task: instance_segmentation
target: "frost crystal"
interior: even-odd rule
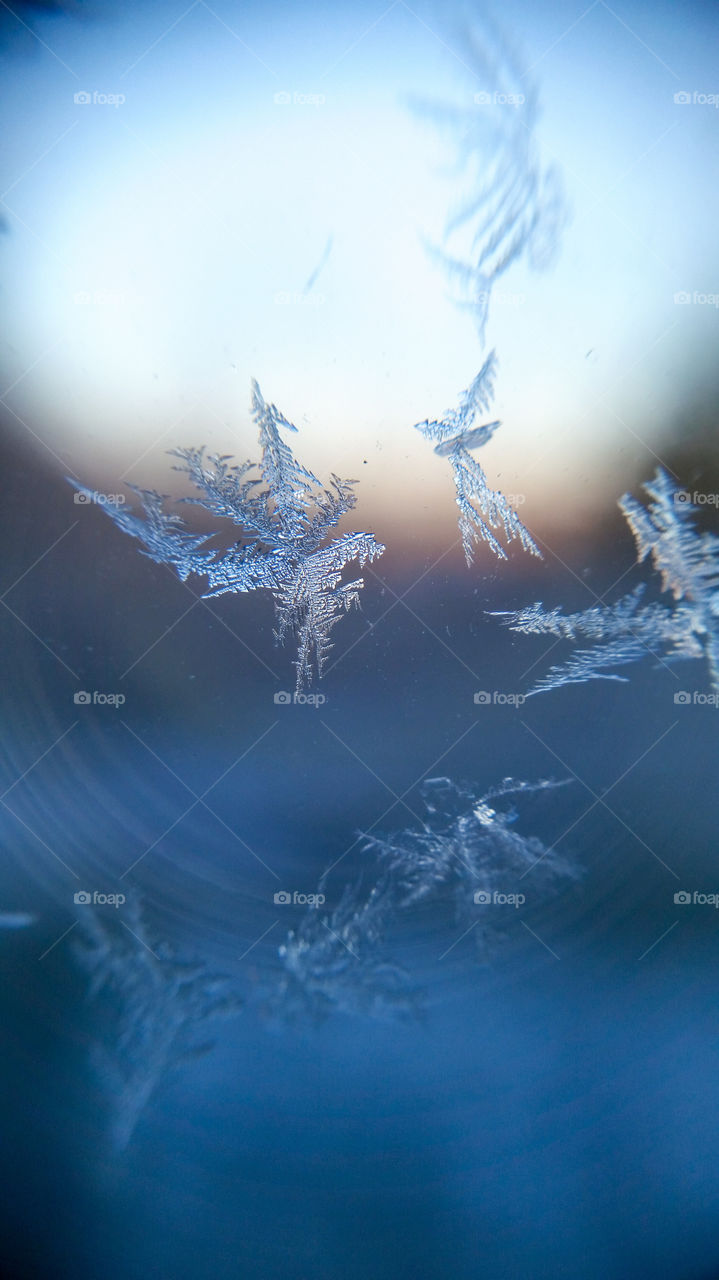
[[[516,888],[521,877],[537,868],[536,875],[544,885],[555,879],[576,878],[577,872],[568,861],[536,837],[522,835],[511,827],[518,816],[513,809],[498,808],[491,802],[509,795],[543,790],[567,784],[544,780],[533,784],[509,778],[478,797],[444,777],[426,782],[422,791],[429,814],[422,830],[409,829],[389,839],[374,837],[368,839],[366,849],[377,857],[394,886],[398,904],[405,909],[427,899],[448,898],[454,902],[456,917],[463,922],[471,912],[475,893],[505,892]],[[486,948],[495,921],[486,918],[479,939]]]
[[[516,57],[509,51],[501,36],[484,20],[482,28],[461,32],[461,61],[471,70],[477,90],[469,104],[413,100],[415,110],[433,123],[455,149],[456,159],[450,173],[454,190],[460,193],[446,222],[441,242],[428,247],[453,284],[455,302],[471,311],[483,336],[493,284],[526,252],[532,267],[542,268],[551,260],[567,213],[557,168],[543,167],[538,156],[535,130],[538,114],[537,92]]]
[[[323,488],[316,477],[299,464],[279,432],[297,430],[274,405],[265,403],[257,383],[253,381],[253,415],[259,429],[262,461],[230,465],[229,456],[205,455],[204,448],[171,450],[183,464],[174,468],[187,474],[202,496],[180,500],[201,507],[214,516],[227,519],[240,528],[242,536],[234,545],[223,551],[206,549],[215,532],[193,534],[178,515],[164,511],[165,497],[154,491],[133,488],[142,500],[144,519],[121,506],[104,507],[120,529],[141,541],[150,560],[172,566],[183,581],[193,574],[207,578],[207,597],[266,588],[273,596],[277,615],[276,640],[283,643],[290,634],[297,640],[297,692],[312,682],[313,670],[320,678],[331,648],[330,633],[344,612],[359,603],[362,578],[344,584],[341,577],[346,565],[356,560],[362,568],[385,551],[370,533],[347,533],[325,544],[328,533],[355,504],[354,483],[332,475],[330,488]],[[80,491],[91,498],[92,491],[76,484]]]
[[[458,103],[414,99],[413,108],[443,132],[457,151],[451,175],[454,190],[462,192],[446,223],[441,241],[427,247],[455,285],[455,301],[472,312],[482,343],[494,284],[526,250],[531,266],[544,267],[553,255],[565,213],[557,170],[542,167],[537,155],[535,136],[537,105],[535,89],[497,31],[485,20],[480,28],[461,31],[461,62],[471,71],[478,92]],[[492,352],[469,387],[461,394],[459,406],[439,420],[416,425],[434,443],[436,453],[449,459],[455,484],[461,536],[467,565],[471,565],[476,545],[483,540],[500,559],[508,558],[497,533],[541,558],[538,547],[503,495],[491,489],[483,469],[469,451],[487,443],[501,423],[495,421],[474,425],[477,415],[486,411],[492,401],[495,360]]]
[[[207,1023],[216,1018],[234,1016],[241,1006],[239,1000],[229,995],[225,977],[212,974],[201,965],[183,961],[149,935],[137,903],[131,900],[123,910],[123,921],[109,920],[91,907],[84,909],[78,921],[85,938],[74,950],[79,963],[90,974],[89,998],[101,1000],[103,1010],[109,1014],[109,1023],[92,1054],[95,1069],[112,1102],[110,1134],[113,1146],[120,1151],[128,1146],[140,1117],[168,1073],[182,1061],[212,1047],[213,1041],[204,1039]]]
[[[476,544],[483,540],[500,559],[507,559],[507,554],[493,531],[502,531],[507,541],[518,540],[524,549],[541,558],[541,553],[516,513],[501,493],[490,488],[483,469],[469,451],[486,443],[501,424],[498,420],[475,426],[475,419],[489,408],[493,398],[496,367],[495,354],[492,350],[470,386],[461,393],[458,408],[447,411],[441,419],[414,424],[427,440],[436,442],[434,453],[449,459],[456,489],[456,501],[460,511],[459,525],[466,562],[471,565]]]
[[[627,680],[611,669],[652,655],[664,662],[682,659],[703,659],[707,662],[712,691],[719,694],[719,537],[710,533],[698,534],[693,526],[694,508],[683,492],[677,492],[668,474],[659,469],[653,481],[643,486],[649,500],[646,507],[627,494],[619,502],[635,538],[638,564],[650,556],[661,577],[661,590],[672,594],[671,604],[642,604],[644,584],[612,605],[598,605],[580,613],[565,615],[558,609],[545,612],[540,602],[521,610],[495,614],[505,620],[513,631],[530,634],[547,634],[571,641],[583,637],[602,642],[577,652],[569,661],[551,668],[530,694],[595,679]]]
[[[412,910],[424,904],[450,904],[459,923],[477,925],[475,892],[514,892],[520,879],[531,872],[533,885],[577,878],[577,870],[554,849],[533,836],[524,836],[514,829],[515,811],[495,802],[511,795],[527,794],[565,785],[551,780],[529,783],[508,778],[479,796],[445,778],[427,780],[422,790],[428,816],[420,830],[409,829],[390,837],[364,835],[365,879],[376,882],[368,894],[360,884],[346,886],[335,909],[330,914],[309,907],[298,928],[290,932],[278,952],[284,972],[272,1005],[287,1016],[310,1014],[315,1020],[337,1011],[374,1016],[418,1011],[419,998],[402,969],[386,959],[387,934]],[[486,951],[505,925],[501,912],[484,916],[478,938]],[[319,884],[324,893],[327,876]]]
[[[331,1013],[338,1012],[380,1017],[408,1011],[414,1003],[409,983],[403,970],[385,960],[381,952],[385,931],[395,905],[391,886],[385,878],[376,884],[365,899],[359,886],[346,886],[337,907],[329,915],[316,908],[309,908],[296,931],[290,931],[278,952],[284,971],[275,1004],[286,1017],[307,1016],[318,1022]]]

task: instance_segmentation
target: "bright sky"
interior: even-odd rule
[[[25,34],[6,46],[6,126],[0,152],[6,235],[0,242],[0,382],[20,432],[32,431],[61,468],[114,492],[120,479],[174,489],[165,448],[198,443],[246,458],[256,452],[249,408],[251,376],[300,429],[296,452],[314,471],[358,477],[363,525],[404,523],[418,510],[424,525],[450,529],[455,516],[448,470],[411,426],[450,407],[480,367],[483,351],[472,318],[451,303],[447,278],[426,254],[422,236],[437,234],[453,201],[453,174],[439,172],[437,136],[406,107],[411,92],[470,103],[477,87],[445,7],[416,9],[404,3],[241,8],[235,3],[163,3],[121,8],[106,0],[92,19],[35,21],[42,43]],[[527,496],[527,511],[562,512],[570,525],[618,496],[631,476],[650,472],[669,423],[711,374],[719,322],[714,153],[719,125],[709,8],[626,5],[621,11],[597,4],[510,5],[502,9],[502,25],[533,70],[543,108],[537,131],[542,156],[560,165],[571,214],[554,267],[540,274],[518,263],[497,284],[486,337],[499,357],[498,398],[493,412],[504,424],[481,458],[492,481]]]

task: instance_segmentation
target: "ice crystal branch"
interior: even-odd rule
[[[464,447],[474,447],[487,441],[499,423],[493,422],[475,430],[474,423],[477,415],[487,411],[494,400],[497,363],[495,352],[491,351],[471,384],[460,394],[458,407],[447,411],[441,419],[416,424],[416,428],[429,440],[435,442],[435,453],[445,457],[452,446],[459,441]],[[485,434],[478,435],[478,431]]]
[[[454,149],[455,159],[450,171],[455,198],[440,241],[427,245],[432,255],[448,275],[456,304],[469,309],[483,338],[493,285],[526,252],[531,267],[542,268],[551,261],[567,213],[558,170],[540,162],[536,133],[538,96],[518,58],[486,19],[480,26],[468,24],[457,33],[462,62],[472,73],[474,93],[467,88],[464,99],[453,102],[412,99],[416,113],[429,120]]]
[[[241,1006],[222,975],[212,974],[202,965],[182,960],[150,934],[137,902],[131,900],[123,907],[123,920],[111,920],[92,907],[83,908],[79,920],[81,939],[74,947],[75,956],[90,977],[88,999],[101,1002],[109,1021],[92,1053],[94,1067],[112,1102],[110,1134],[114,1147],[120,1151],[128,1146],[140,1117],[169,1072],[186,1059],[212,1047],[212,1040],[207,1041],[208,1023],[237,1014]]]
[[[536,139],[537,95],[520,64],[498,32],[485,20],[480,28],[469,23],[458,33],[462,64],[471,72],[476,92],[457,102],[414,99],[412,105],[418,114],[430,120],[455,149],[456,157],[450,174],[458,197],[447,219],[441,240],[427,246],[452,283],[455,301],[472,312],[483,342],[494,283],[526,252],[532,267],[546,266],[552,256],[566,212],[557,169],[543,167],[538,156]],[[518,541],[523,549],[541,558],[537,545],[504,496],[489,486],[484,470],[470,451],[487,443],[501,423],[497,420],[474,425],[476,417],[487,410],[492,400],[495,369],[494,352],[489,355],[473,382],[461,394],[458,407],[447,412],[441,419],[416,425],[435,445],[435,452],[449,459],[454,478],[462,544],[468,566],[472,561],[477,544],[484,541],[499,559],[508,558],[500,540]]]
[[[475,425],[476,418],[488,409],[493,400],[496,359],[493,350],[487,357],[475,379],[461,394],[457,408],[449,410],[440,419],[414,424],[426,439],[435,442],[435,453],[448,459],[451,465],[459,510],[459,525],[466,562],[471,565],[477,543],[484,541],[498,558],[507,560],[507,553],[496,535],[500,531],[507,541],[517,540],[526,551],[541,558],[541,553],[517,514],[502,493],[491,488],[482,467],[469,451],[485,444],[501,424],[497,420]]]
[[[642,603],[644,584],[611,605],[601,604],[572,615],[564,615],[559,608],[546,612],[540,602],[520,610],[494,614],[504,619],[514,632],[551,635],[563,640],[576,640],[584,637],[601,642],[588,649],[581,649],[565,663],[554,665],[529,693],[533,694],[594,679],[627,680],[611,669],[652,656],[665,663],[682,659],[705,659],[713,692],[719,694],[719,537],[711,533],[698,534],[694,526],[696,511],[682,491],[677,491],[666,471],[658,470],[653,481],[643,486],[649,500],[645,506],[628,494],[619,503],[635,538],[638,564],[650,557],[661,578],[661,591],[672,594],[670,603]]]
[[[410,911],[428,903],[439,905],[449,902],[461,923],[476,909],[476,892],[515,891],[520,879],[531,872],[533,887],[575,878],[578,873],[571,863],[536,837],[522,835],[512,826],[518,814],[508,805],[495,803],[513,795],[525,795],[565,785],[548,779],[533,783],[508,778],[479,795],[444,778],[428,779],[422,790],[427,812],[423,826],[390,836],[363,835],[364,881],[345,886],[337,906],[328,913],[310,906],[296,929],[290,931],[278,951],[283,973],[272,1005],[285,1015],[310,1015],[316,1020],[336,1011],[374,1016],[418,1011],[418,992],[412,988],[405,972],[386,958],[387,935]],[[480,933],[485,948],[502,927],[501,914],[485,916]],[[319,884],[322,894],[331,893],[326,875]],[[368,893],[363,887],[364,883],[374,884]]]
[[[327,489],[297,461],[280,431],[297,431],[275,406],[264,401],[257,383],[253,382],[253,415],[259,431],[261,462],[233,464],[228,456],[206,455],[203,448],[177,449],[170,452],[182,463],[174,468],[187,474],[200,495],[180,501],[202,507],[214,517],[229,520],[241,530],[241,538],[224,551],[207,548],[216,531],[195,535],[177,514],[164,510],[165,497],[152,490],[135,489],[142,503],[143,517],[120,505],[104,507],[120,529],[144,544],[144,554],[157,563],[170,565],[183,581],[193,574],[207,579],[207,596],[265,589],[274,597],[277,622],[275,637],[282,643],[290,634],[297,639],[298,655],[295,665],[298,692],[311,683],[314,672],[320,679],[331,647],[330,634],[344,612],[359,602],[362,578],[343,584],[342,575],[347,563],[356,562],[362,567],[385,551],[370,533],[346,533],[326,543],[329,533],[355,505],[354,481],[344,481],[333,475]],[[92,491],[78,484],[74,486],[90,498]]]
[[[514,794],[543,790],[566,784],[546,779],[533,784],[508,778],[478,797],[447,778],[430,779],[422,789],[429,817],[421,830],[409,829],[391,838],[368,837],[365,848],[376,856],[394,885],[398,901],[404,909],[429,898],[449,896],[454,901],[457,917],[463,919],[470,911],[476,892],[492,893],[514,887],[522,876],[536,867],[539,880],[544,884],[557,878],[574,878],[577,872],[567,860],[536,837],[523,835],[511,827],[518,814],[511,808],[500,808],[489,802]]]
[[[275,1004],[285,1017],[310,1016],[313,1021],[321,1021],[330,1014],[338,1012],[378,1017],[410,1011],[414,998],[407,976],[402,969],[386,960],[382,952],[386,928],[395,908],[394,894],[388,879],[379,879],[365,898],[361,885],[346,886],[337,906],[327,915],[317,908],[309,908],[297,929],[289,932],[278,953],[284,970]]]

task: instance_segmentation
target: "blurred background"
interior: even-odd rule
[[[506,424],[486,451],[486,461],[507,491],[525,493],[529,523],[578,533],[681,437],[702,428],[715,402],[718,268],[713,213],[716,198],[713,9],[710,5],[631,7],[617,15],[601,1],[584,11],[569,4],[507,5],[497,30],[489,14],[447,6],[253,6],[157,3],[127,7],[99,0],[70,13],[33,6],[3,19],[6,129],[3,136],[2,393],[8,424],[25,443],[103,490],[114,492],[119,480],[165,486],[167,448],[196,442],[246,458],[255,444],[248,403],[251,376],[302,430],[302,456],[316,470],[360,477],[364,518],[397,546],[411,545],[419,509],[425,544],[443,551],[454,516],[447,477],[410,426],[453,405],[481,364],[477,332],[425,244],[438,241],[467,179],[455,161],[457,141],[482,115],[513,116],[538,164],[559,171],[566,213],[553,238],[552,270],[537,274],[523,254],[496,283],[486,338],[500,356],[496,413]],[[413,106],[419,99],[454,105],[462,114],[442,133]],[[474,95],[493,92],[508,61],[517,105],[477,105]],[[490,60],[481,63],[466,31],[475,31]]]
[[[2,791],[3,1135],[7,1157],[2,1231],[5,1274],[40,1277],[373,1277],[661,1277],[696,1280],[717,1276],[715,911],[675,907],[677,889],[716,891],[716,708],[675,705],[676,691],[704,687],[696,665],[629,668],[630,683],[567,688],[520,706],[475,704],[477,690],[524,692],[557,656],[542,639],[511,635],[486,613],[533,602],[579,611],[647,579],[615,500],[664,466],[683,489],[718,494],[717,434],[716,15],[713,5],[505,4],[499,14],[475,6],[152,4],[16,4],[0,8],[4,127],[0,141],[0,397],[4,494]],[[292,447],[314,473],[358,478],[358,505],[343,527],[372,530],[389,549],[366,573],[361,607],[338,626],[320,707],[277,705],[275,694],[293,687],[292,649],[275,647],[271,601],[258,595],[199,601],[200,587],[145,559],[96,504],[77,505],[65,477],[129,498],[128,483],[184,493],[166,449],[197,444],[244,459],[258,455],[249,402],[251,377],[299,428]],[[582,874],[577,884],[528,894],[528,910],[485,964],[444,911],[430,910],[392,931],[390,953],[424,995],[424,1015],[379,1022],[343,1009],[323,1024],[286,1022],[266,1002],[282,976],[278,948],[302,909],[273,903],[278,888],[311,892],[327,866],[330,904],[368,868],[357,832],[396,832],[423,821],[422,779],[452,776],[480,794],[502,778],[572,778],[574,784],[520,806],[519,828],[557,846]],[[165,948],[226,978],[244,1010],[217,1031],[213,1049],[150,1086],[127,1145],[112,1147],[113,1123],[126,1098],[92,1063],[92,1047],[120,1054],[128,1010],[78,965],[75,945],[85,926],[77,891],[123,892],[141,902],[153,957]],[[490,482],[513,495],[545,558],[463,561],[450,468],[412,426],[453,406],[492,346],[498,352],[497,433],[480,456]],[[527,231],[510,263],[491,278],[484,325],[470,290],[431,250],[460,256],[452,215],[471,198],[478,119],[534,174],[555,173],[559,198],[543,255]],[[137,1079],[150,1079],[165,987],[135,1009]],[[122,706],[75,701],[86,690],[123,696]],[[134,918],[99,907],[119,938]],[[716,506],[703,503],[699,525],[716,531]]]

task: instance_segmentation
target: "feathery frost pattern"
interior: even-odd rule
[[[404,910],[428,899],[439,898],[453,902],[457,923],[476,922],[474,894],[516,891],[521,878],[530,871],[543,888],[555,880],[576,878],[577,870],[563,857],[534,836],[524,836],[512,827],[518,816],[515,809],[497,807],[493,802],[515,794],[526,794],[568,784],[547,780],[531,783],[508,778],[478,797],[446,777],[426,781],[422,790],[428,815],[422,830],[409,829],[391,838],[369,837],[365,849],[376,856],[393,885],[399,906]],[[498,926],[501,933],[502,919],[485,917],[476,937],[482,951],[489,951]]]
[[[415,909],[434,904],[445,928],[448,904],[462,932],[470,923],[481,954],[488,957],[521,918],[515,906],[482,911],[488,895],[516,893],[526,876],[533,898],[580,876],[577,867],[534,835],[523,835],[513,827],[518,815],[508,800],[568,785],[564,781],[542,780],[534,783],[507,778],[481,795],[444,777],[428,779],[422,788],[427,815],[421,826],[388,836],[363,835],[364,868],[360,879],[343,887],[333,907],[310,907],[279,948],[280,978],[262,1000],[266,1010],[286,1022],[317,1024],[335,1014],[377,1018],[421,1016],[421,993],[404,968],[389,957],[389,942]],[[92,1053],[93,1065],[110,1102],[109,1136],[116,1151],[126,1149],[142,1116],[163,1084],[185,1061],[211,1050],[215,1041],[211,1024],[237,1015],[246,1003],[237,992],[237,981],[180,956],[156,938],[147,925],[138,899],[130,896],[121,917],[88,907],[79,912],[73,954],[89,978],[88,995],[101,1019]],[[325,898],[332,892],[327,872],[317,887]],[[447,950],[460,940],[450,927]]]
[[[123,921],[109,920],[99,911],[87,906],[78,918],[83,940],[74,947],[75,958],[91,977],[87,998],[98,1001],[110,1016],[92,1053],[93,1064],[111,1102],[110,1138],[117,1151],[128,1147],[140,1117],[169,1073],[183,1061],[212,1048],[213,1038],[208,1039],[208,1024],[216,1019],[236,1016],[243,1003],[230,992],[226,978],[208,972],[202,965],[181,960],[149,934],[137,902],[131,899],[123,909]]]
[[[544,692],[569,684],[598,679],[627,680],[612,669],[650,656],[665,663],[683,659],[705,659],[713,692],[719,695],[719,537],[710,533],[697,534],[693,522],[696,509],[675,486],[666,472],[659,469],[653,481],[642,486],[649,499],[645,507],[628,494],[619,503],[635,538],[638,564],[649,558],[660,575],[662,592],[671,593],[672,602],[643,604],[644,583],[612,605],[598,605],[576,614],[564,615],[559,608],[546,612],[540,602],[520,610],[493,614],[504,619],[513,631],[529,634],[543,634],[570,640],[584,638],[602,642],[580,650],[565,663],[553,666],[530,693]]]
[[[289,932],[278,953],[284,970],[278,991],[272,1002],[275,1010],[289,1020],[308,1017],[318,1023],[331,1014],[340,1013],[383,1018],[409,1013],[416,1003],[416,997],[405,971],[388,961],[384,954],[385,933],[396,908],[391,886],[386,879],[379,881],[364,898],[361,885],[346,886],[336,908],[327,916],[316,908],[309,908],[297,929]]]
[[[511,807],[495,805],[495,801],[567,785],[549,780],[530,783],[509,778],[479,796],[445,778],[429,779],[421,788],[428,815],[420,830],[409,829],[390,837],[364,836],[363,852],[368,862],[365,879],[375,884],[368,893],[361,883],[346,886],[335,909],[328,914],[315,907],[309,908],[297,929],[290,932],[278,952],[284,972],[272,1003],[275,1010],[289,1017],[308,1014],[317,1020],[336,1012],[375,1016],[418,1014],[420,1006],[419,992],[413,988],[406,973],[386,958],[387,935],[412,909],[429,902],[452,904],[458,925],[477,924],[475,893],[514,892],[523,876],[532,873],[532,889],[578,878],[578,870],[554,849],[533,836],[522,835],[512,826],[518,815]],[[501,911],[486,914],[474,934],[485,954],[506,930],[507,919]],[[322,893],[329,893],[326,875],[319,884]]]
[[[525,71],[496,28],[485,18],[479,27],[469,23],[458,33],[462,64],[471,72],[475,92],[457,103],[415,98],[411,104],[418,115],[429,120],[457,152],[449,174],[454,192],[460,192],[449,213],[440,242],[426,245],[451,282],[453,301],[471,312],[483,344],[493,288],[498,280],[526,252],[531,267],[542,268],[551,262],[567,212],[557,168],[543,168],[538,156],[535,129],[538,113],[537,94]],[[461,536],[467,565],[471,565],[476,545],[483,540],[500,560],[508,558],[497,533],[541,558],[540,551],[515,512],[500,492],[492,491],[482,468],[469,451],[486,443],[500,424],[498,420],[473,427],[474,418],[488,408],[493,395],[494,356],[492,352],[471,385],[461,394],[459,406],[439,421],[416,424],[428,439],[436,441],[435,453],[449,458],[455,484]]]
[[[476,92],[455,103],[415,99],[411,103],[417,113],[430,121],[455,150],[456,160],[449,173],[456,196],[440,242],[427,247],[449,277],[455,302],[471,311],[483,339],[493,285],[526,251],[531,267],[541,269],[551,262],[567,213],[558,170],[553,166],[543,167],[538,155],[535,128],[539,112],[536,88],[529,82],[526,72],[499,33],[484,19],[479,29],[470,27],[460,33],[461,60],[471,71]]]
[[[466,562],[471,566],[476,545],[484,541],[498,558],[507,560],[507,553],[495,533],[501,531],[508,542],[518,539],[523,549],[540,558],[541,553],[517,514],[500,492],[492,490],[481,466],[468,452],[487,443],[501,423],[497,420],[475,426],[475,418],[487,411],[493,400],[497,358],[492,350],[470,386],[461,393],[458,407],[447,411],[441,419],[414,424],[425,438],[435,443],[434,453],[448,458],[452,469],[459,512],[459,525]]]
[[[193,534],[177,514],[165,511],[166,496],[133,487],[142,502],[144,518],[121,506],[104,508],[122,530],[141,541],[150,560],[173,567],[183,581],[193,574],[207,578],[206,597],[263,589],[272,593],[276,612],[276,639],[282,644],[291,634],[297,642],[297,692],[312,683],[314,673],[320,679],[332,646],[329,636],[344,612],[359,604],[362,577],[343,584],[341,575],[348,564],[355,561],[362,567],[378,558],[385,549],[371,534],[360,532],[345,534],[326,542],[328,534],[355,505],[354,481],[344,481],[333,475],[328,489],[297,461],[280,432],[297,430],[274,405],[265,403],[257,383],[253,381],[253,415],[259,430],[261,461],[232,465],[229,456],[205,455],[204,448],[171,450],[182,462],[175,469],[186,473],[202,496],[179,501],[200,506],[217,518],[227,519],[240,528],[242,537],[223,552],[206,548],[217,531]],[[91,498],[92,491],[80,485],[74,486]]]

